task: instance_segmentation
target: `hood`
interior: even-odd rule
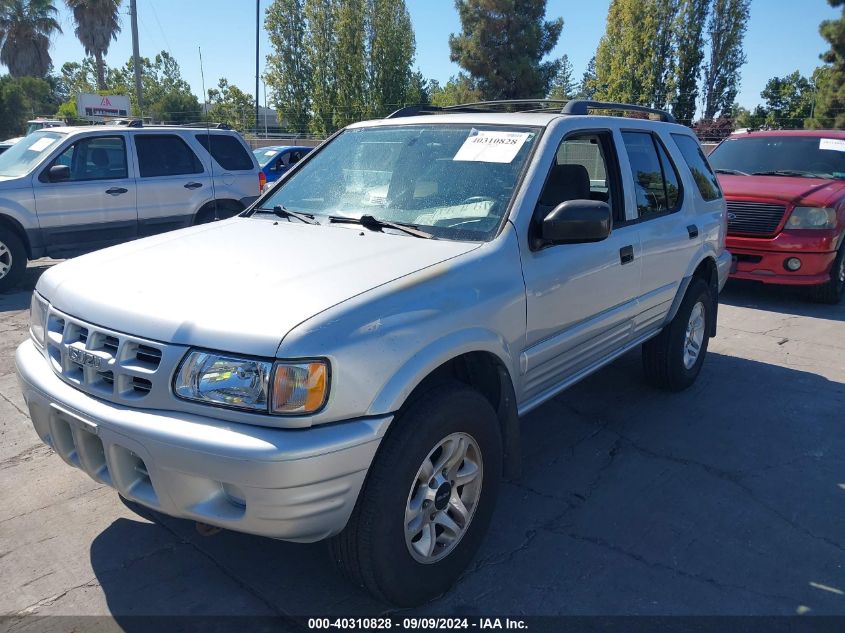
[[[743,176],[719,174],[718,179],[727,199],[744,199],[777,200],[789,204],[815,206],[827,206],[839,197],[845,188],[845,181],[810,178],[775,176]]]
[[[232,219],[139,240],[72,259],[44,272],[36,289],[61,311],[101,327],[158,341],[268,357],[274,356],[283,337],[295,326],[333,306],[363,292],[477,248],[479,244],[432,240],[372,232],[356,226],[314,226],[259,217]]]

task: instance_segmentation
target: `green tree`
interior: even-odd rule
[[[403,104],[414,105],[429,105],[431,102],[431,84],[424,76],[421,71],[417,70],[411,74],[407,93]]]
[[[781,128],[803,128],[805,119],[811,117],[814,94],[814,86],[811,80],[804,77],[797,70],[784,77],[774,77],[768,80],[761,96],[765,101],[765,109],[767,113],[766,124],[772,127]]]
[[[654,14],[654,28],[652,56],[651,105],[658,108],[665,108],[669,103],[673,95],[675,87],[674,77],[676,60],[675,22],[680,6],[680,0],[653,0]]]
[[[96,62],[97,86],[98,90],[106,90],[106,86],[104,57],[107,53],[112,40],[116,40],[117,35],[120,31],[119,16],[120,0],[64,0],[72,13],[76,25],[75,32],[87,55],[93,56]]]
[[[303,0],[274,0],[266,10],[265,25],[273,51],[267,57],[267,70],[265,74],[265,82],[271,87],[273,104],[290,129],[300,132],[306,131],[310,115],[311,99],[311,73],[307,53],[306,40],[308,32],[303,6]]]
[[[335,69],[336,97],[332,122],[332,126],[328,131],[340,128],[365,117],[366,64],[365,66],[365,0],[344,0],[334,5],[335,15],[336,44],[335,55],[336,64]]]
[[[830,45],[830,49],[821,55],[821,59],[827,64],[816,78],[817,90],[814,101],[813,113],[806,125],[813,128],[845,128],[845,0],[827,0],[832,7],[844,7],[839,19],[823,21],[820,26],[820,33]]]
[[[597,91],[596,58],[594,55],[589,61],[583,74],[578,89],[577,97],[585,99],[594,99]]]
[[[255,122],[254,101],[252,95],[244,92],[235,85],[229,83],[226,78],[220,78],[217,88],[212,88],[207,91],[208,102],[207,107],[208,118],[213,121],[223,123],[241,132],[254,128]]]
[[[482,94],[471,79],[465,73],[460,73],[456,76],[451,77],[445,85],[441,87],[439,83],[433,80],[431,83],[431,104],[440,107],[477,102],[482,99]]]
[[[768,113],[762,105],[757,105],[753,111],[743,107],[734,104],[730,116],[734,123],[736,129],[757,129],[766,124],[766,120]]]
[[[45,77],[51,69],[52,62],[49,52],[51,35],[62,32],[56,17],[57,11],[51,0],[0,0],[0,62],[8,68],[11,77]]]
[[[602,100],[650,105],[654,96],[655,89],[654,53],[658,20],[655,0],[612,0],[609,8],[605,34],[601,39],[596,54],[596,97]]]
[[[545,21],[546,0],[455,0],[462,27],[461,33],[450,35],[451,60],[456,62],[468,72],[485,99],[510,99],[542,97],[548,93],[550,83],[557,70],[557,62],[542,61],[558,42],[563,25],[563,18]]]
[[[340,0],[304,0],[304,12],[308,25],[308,36],[306,40],[306,53],[311,74],[312,114],[309,125],[312,132],[319,135],[326,135],[334,131],[334,107],[337,97],[337,83],[336,79],[337,57],[336,27],[335,23],[336,13],[334,9]]]
[[[569,59],[568,55],[564,54],[559,61],[558,70],[551,83],[550,90],[548,96],[549,99],[565,100],[572,99],[576,94],[578,90],[578,84],[574,78],[574,67]]]
[[[409,13],[404,0],[368,0],[368,99],[371,116],[382,116],[411,101],[410,96],[412,77],[411,66],[414,60],[416,43]],[[415,87],[418,91],[414,97],[414,101],[420,98],[419,89],[424,81],[420,74]]]
[[[737,95],[740,81],[740,70],[747,60],[743,48],[743,41],[748,22],[750,0],[713,0],[708,28],[709,42],[709,57],[704,69],[703,97],[704,101],[704,120],[712,120],[719,113],[723,115],[729,111]]]
[[[45,79],[30,77],[13,77],[9,75],[5,75],[0,78],[0,139],[18,136],[24,133],[26,126],[26,121],[39,115],[52,114],[56,108],[56,104],[50,84]]]
[[[710,0],[681,0],[674,27],[675,37],[675,93],[671,109],[676,119],[687,124],[691,124],[695,115],[701,66],[704,59],[704,28]]]

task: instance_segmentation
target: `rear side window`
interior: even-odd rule
[[[197,156],[185,142],[177,135],[165,134],[160,135],[138,134],[134,137],[139,163],[140,177],[156,177],[202,173],[204,169]]]
[[[679,178],[662,145],[654,139],[653,135],[647,132],[623,132],[622,134],[630,164],[635,187],[638,216],[644,218],[677,210],[680,199]]]
[[[710,201],[721,198],[722,194],[716,177],[697,141],[692,137],[681,134],[671,134],[691,172],[698,189],[705,201]]]
[[[212,156],[217,163],[226,170],[252,170],[254,166],[249,154],[239,140],[233,136],[218,134],[213,135],[207,134],[199,134],[195,136],[200,143]]]

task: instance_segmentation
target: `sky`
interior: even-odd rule
[[[161,50],[168,50],[180,64],[183,76],[198,96],[203,94],[198,50],[201,46],[206,88],[213,87],[221,76],[253,95],[255,88],[255,3],[251,0],[138,0],[140,55],[152,57]],[[817,31],[821,20],[839,17],[840,10],[831,8],[825,0],[752,0],[750,20],[745,41],[748,62],[742,69],[741,88],[737,99],[740,105],[750,108],[761,102],[760,93],[769,77],[786,75],[797,69],[808,77],[819,63],[819,56],[827,47]],[[427,77],[444,83],[461,69],[449,59],[448,35],[459,31],[460,23],[452,0],[406,0],[414,26],[417,45],[415,65]],[[561,37],[551,56],[555,58],[567,53],[574,66],[576,78],[580,78],[604,31],[609,0],[548,0],[547,18],[563,17],[565,22]],[[79,61],[85,54],[74,34],[71,16],[61,0],[56,0],[63,33],[54,39],[50,53],[56,70],[66,61]],[[122,32],[112,44],[106,59],[111,66],[122,66],[132,54],[128,0],[123,0]],[[262,28],[260,39],[261,73],[269,43]],[[270,4],[270,0],[259,0],[262,11]],[[259,99],[264,102],[263,83],[259,89]]]

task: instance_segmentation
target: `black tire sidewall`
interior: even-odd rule
[[[432,393],[436,406],[420,401],[393,424],[403,425],[384,441],[401,443],[401,450],[390,451],[381,462],[377,456],[374,468],[380,470],[378,487],[367,486],[362,494],[368,495],[363,501],[380,509],[377,513],[370,511],[369,546],[374,581],[386,598],[392,602],[404,606],[419,604],[446,591],[473,558],[485,534],[494,510],[502,468],[502,447],[496,414],[485,398],[471,388],[446,386],[443,394]],[[481,496],[468,529],[454,549],[444,559],[428,564],[419,563],[411,555],[405,542],[404,512],[413,481],[421,464],[430,452],[444,437],[459,431],[472,435],[481,451],[483,473]]]
[[[714,303],[710,288],[705,281],[695,278],[691,283],[672,324],[669,345],[670,374],[678,387],[685,388],[691,385],[696,379],[701,370],[707,352],[712,321],[715,316]],[[687,326],[693,309],[698,302],[702,302],[705,309],[705,333],[700,351],[696,361],[690,369],[686,367],[683,360]]]
[[[0,242],[4,243],[11,253],[12,261],[12,267],[4,277],[0,279],[0,292],[4,292],[13,289],[20,281],[23,276],[27,266],[27,257],[26,250],[23,244],[16,234],[4,228],[0,228]]]

